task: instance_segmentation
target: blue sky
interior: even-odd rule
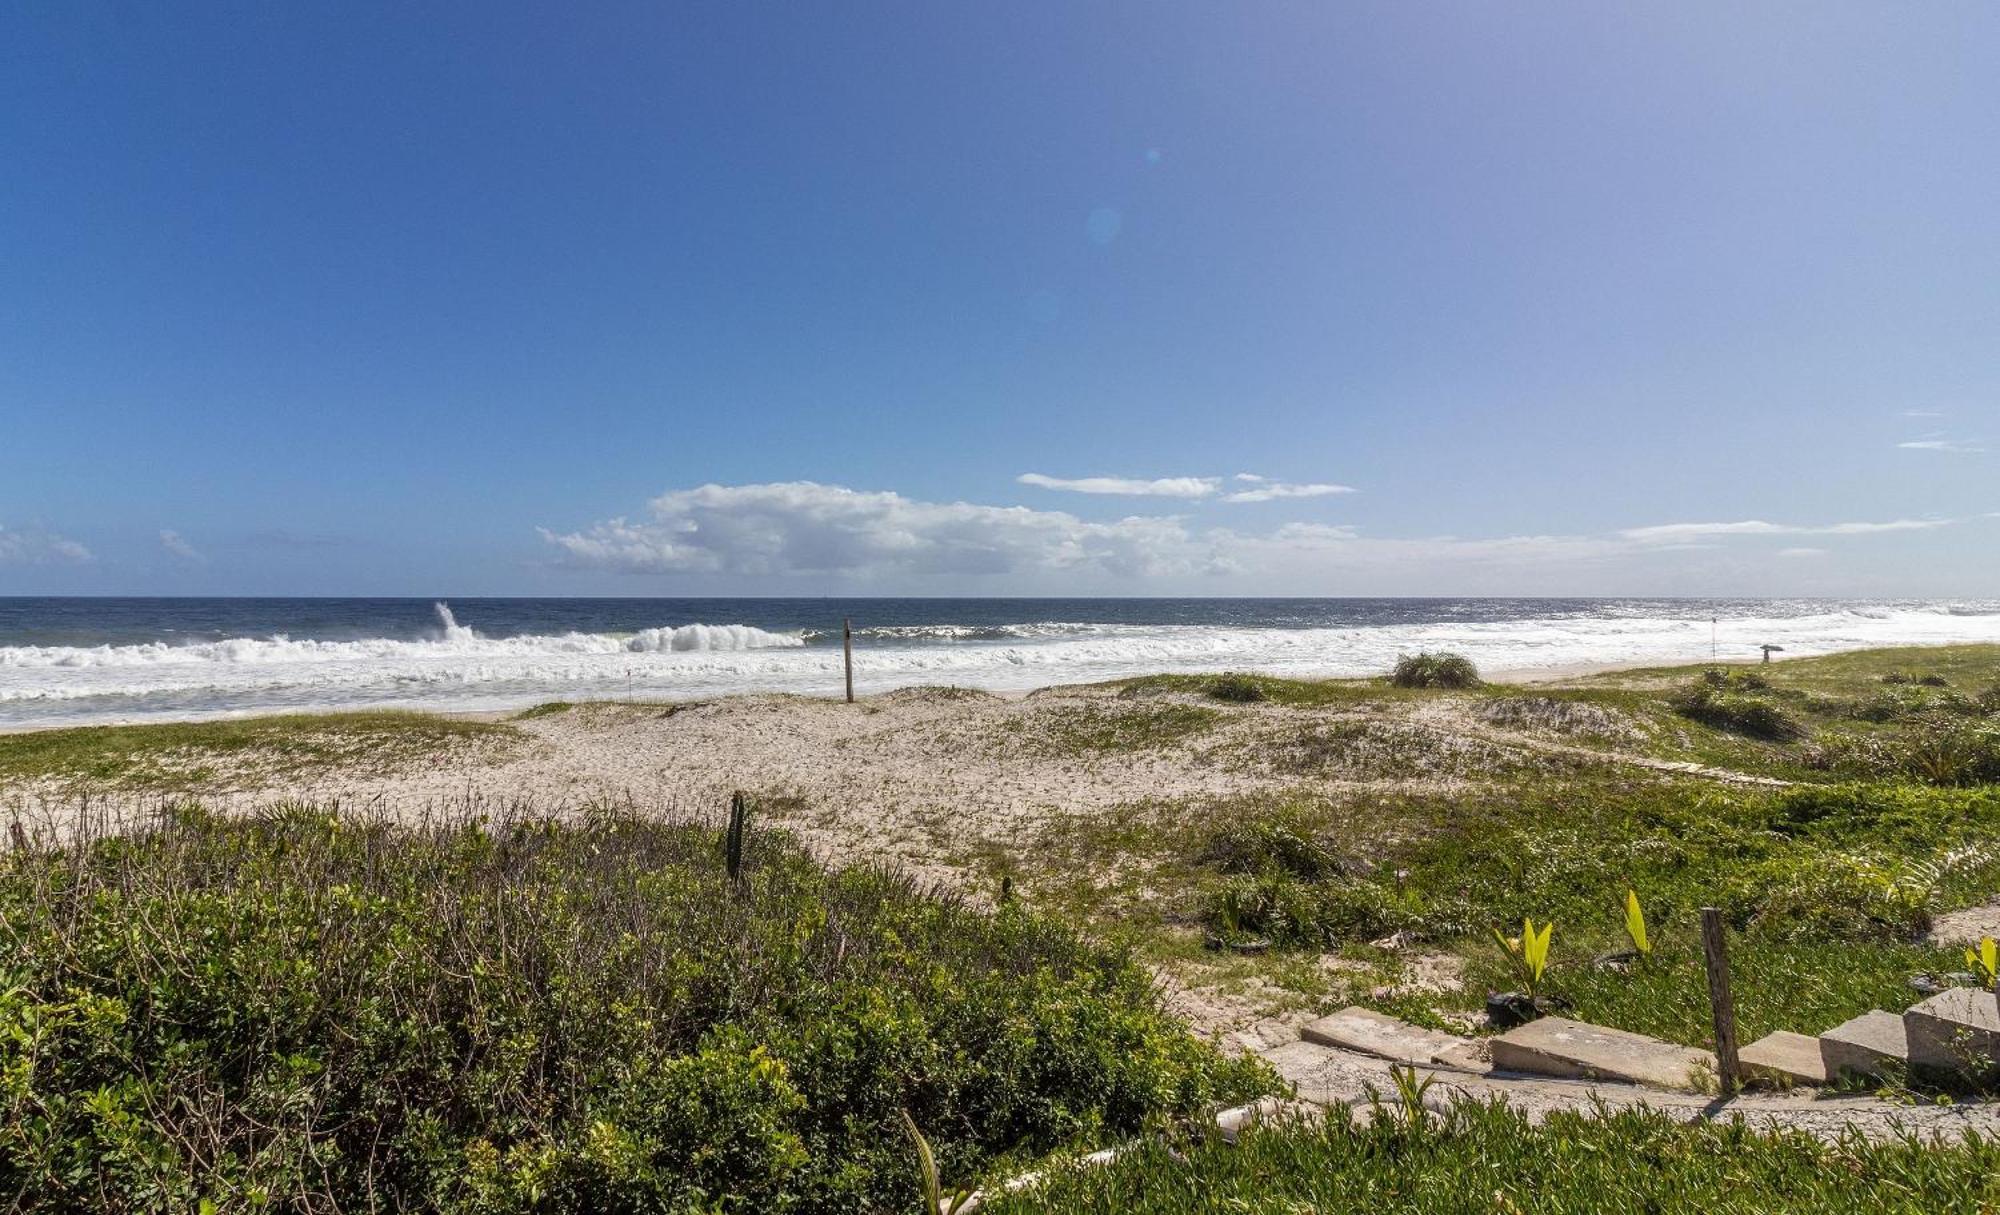
[[[1988,5],[953,5],[106,5],[10,5],[0,23],[0,593],[536,594],[921,593],[2000,595],[2000,10]]]

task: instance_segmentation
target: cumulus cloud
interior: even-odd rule
[[[40,528],[11,529],[0,523],[0,564],[38,565],[56,563],[76,564],[93,561],[93,554],[81,543]]]
[[[1713,537],[1796,535],[1856,535],[1931,529],[1951,525],[1952,519],[1902,519],[1884,522],[1850,522],[1825,525],[1801,525],[1781,524],[1758,520],[1706,523],[1676,523],[1626,529],[1618,533],[1625,538],[1643,543],[1678,543]]]
[[[1217,567],[1211,547],[1174,518],[1132,517],[1112,522],[1089,522],[1063,512],[912,500],[892,492],[865,492],[811,481],[733,486],[710,485],[667,493],[653,500],[643,520],[613,519],[576,532],[541,531],[573,564],[634,572],[739,574],[996,575],[1057,571],[1136,576],[1194,573]]]
[[[1175,477],[1148,479],[1103,476],[1076,478],[1059,478],[1031,472],[1016,477],[1017,483],[1051,490],[1099,495],[1134,496],[1152,496],[1191,499],[1205,498],[1214,494],[1221,488],[1221,479],[1213,477]]]
[[[1950,438],[1946,437],[1929,437],[1897,443],[1898,449],[1930,451],[1957,454],[1983,454],[1985,450],[1980,440]]]
[[[1530,570],[1560,573],[1658,559],[1681,550],[1716,547],[1738,537],[1846,536],[1923,530],[1949,525],[1949,518],[1799,525],[1760,521],[1666,524],[1593,534],[1378,537],[1346,524],[1295,521],[1258,533],[1220,527],[1196,530],[1181,516],[1136,516],[1093,522],[1062,511],[910,499],[899,494],[800,481],[673,490],[652,500],[640,516],[615,518],[574,530],[541,529],[541,536],[573,567],[636,573],[767,577],[844,577],[921,584],[928,578],[1007,577],[1089,581],[1239,575],[1264,586],[1341,588],[1346,574],[1406,578],[1457,571],[1490,579],[1511,578]],[[1818,556],[1825,550],[1799,547],[1782,549],[1785,557]]]
[[[207,559],[189,543],[180,533],[172,529],[162,529],[159,533],[159,541],[163,549],[175,557],[186,561],[200,563]]]

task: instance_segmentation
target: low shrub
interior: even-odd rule
[[[1831,734],[1806,749],[1804,760],[1811,766],[1849,778],[1874,779],[1901,777],[1939,786],[1967,786],[2000,782],[2000,724],[1941,713],[1910,719],[1896,735]]]
[[[1267,697],[1263,684],[1253,677],[1229,674],[1216,677],[1207,684],[1206,695],[1211,699],[1231,703],[1256,703],[1265,701]]]
[[[1477,687],[1481,682],[1476,666],[1463,655],[1441,651],[1421,653],[1399,657],[1390,676],[1390,684],[1400,688],[1428,688],[1461,689]]]
[[[1702,677],[1669,698],[1669,705],[1676,713],[1710,727],[1766,741],[1783,742],[1804,737],[1804,727],[1781,707],[1759,696],[1731,688],[1746,686],[1740,681]]]
[[[622,817],[398,827],[301,809],[230,822],[189,810],[150,830],[0,856],[0,1191],[17,1211],[412,1210],[459,1212],[907,1211],[918,1191],[900,1112],[907,1109],[932,1142],[948,1180],[973,1176],[997,1155],[1128,1137],[1148,1121],[1265,1089],[1264,1072],[1219,1058],[1160,1011],[1150,977],[1130,961],[1015,906],[987,913],[880,869],[827,872],[783,836],[751,833],[739,883],[727,879],[715,831]]]

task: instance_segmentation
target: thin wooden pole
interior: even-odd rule
[[[845,674],[845,700],[851,705],[854,701],[851,618],[843,620],[843,650]]]
[[[1733,1095],[1740,1087],[1740,1066],[1737,1048],[1737,1037],[1723,924],[1720,909],[1709,907],[1701,909],[1702,933],[1718,1063],[1720,1088],[1724,1096]]]

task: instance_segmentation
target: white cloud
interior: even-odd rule
[[[1777,556],[1781,558],[1795,559],[1820,557],[1828,555],[1829,550],[1815,547],[1788,547],[1778,551]]]
[[[1902,442],[1897,444],[1898,449],[1932,451],[1957,454],[1983,454],[1985,450],[1980,440],[1960,439],[1934,437]]]
[[[1046,489],[1090,494],[1169,497],[1193,500],[1206,499],[1221,493],[1224,482],[1222,477],[1179,477],[1152,479],[1114,477],[1058,478],[1031,472],[1016,477],[1018,483]],[[1303,499],[1359,492],[1352,487],[1329,483],[1293,484],[1275,481],[1257,474],[1237,473],[1232,480],[1249,487],[1222,495],[1220,501],[1231,503],[1252,503],[1288,499]]]
[[[93,560],[93,554],[81,543],[39,528],[12,529],[0,524],[0,564],[86,563]]]
[[[864,492],[809,481],[735,486],[710,485],[667,493],[653,500],[645,520],[613,519],[572,534],[541,530],[545,539],[563,549],[572,564],[625,571],[741,574],[996,575],[1057,571],[1136,576],[1194,573],[1217,567],[1210,545],[1192,536],[1178,519],[1134,517],[1107,523],[1089,522],[1063,512],[912,500],[892,492]]]
[[[159,542],[168,553],[180,559],[196,563],[205,562],[206,558],[199,552],[179,533],[172,529],[162,529],[159,533]]]
[[[1904,520],[1883,522],[1850,522],[1827,525],[1789,525],[1757,520],[1709,523],[1677,523],[1625,529],[1618,534],[1625,538],[1643,543],[1675,543],[1720,536],[1823,535],[1853,535],[1931,529],[1950,525],[1954,521],[1949,519]]]
[[[1842,536],[1911,531],[1947,526],[1946,519],[1795,525],[1760,521],[1665,524],[1606,533],[1479,536],[1375,537],[1351,525],[1293,520],[1264,533],[1191,526],[1183,516],[1133,516],[1097,523],[1060,511],[957,502],[941,503],[812,482],[712,485],[663,493],[640,516],[615,518],[574,530],[540,530],[571,567],[634,573],[820,579],[851,577],[916,593],[968,579],[1005,578],[1014,586],[1053,590],[1089,585],[1108,590],[1143,579],[1208,587],[1207,576],[1232,574],[1234,586],[1275,593],[1350,593],[1358,586],[1391,587],[1420,582],[1462,593],[1465,586],[1518,587],[1524,577],[1545,583],[1578,575],[1626,579],[1643,576],[1680,551],[1721,548],[1737,537]],[[1824,555],[1821,549],[1796,547],[1780,550],[1788,558]]]
[[[1336,484],[1322,483],[1290,484],[1266,481],[1262,478],[1254,478],[1257,488],[1229,493],[1222,500],[1231,503],[1248,503],[1287,499],[1301,499],[1359,492],[1352,487]],[[1251,480],[1239,474],[1238,480]]]
[[[1908,409],[1901,412],[1901,416],[1908,418],[1941,418],[1946,416],[1945,411],[1933,409]]]
[[[1221,479],[1212,477],[1175,477],[1152,479],[1141,479],[1103,476],[1066,479],[1030,472],[1016,478],[1018,483],[1051,490],[1099,495],[1152,496],[1192,499],[1209,497],[1220,490]]]

